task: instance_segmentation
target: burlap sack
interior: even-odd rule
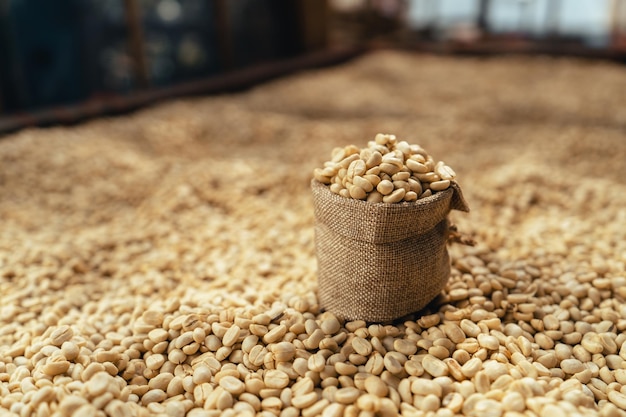
[[[449,189],[424,199],[409,203],[375,204],[343,197],[332,193],[327,186],[313,180],[311,184],[313,195],[315,215],[315,241],[318,266],[319,300],[321,307],[345,319],[378,322],[391,320],[422,309],[441,292],[449,277],[450,263],[446,245],[449,224],[447,217],[451,209],[470,211],[457,184],[453,182]]]

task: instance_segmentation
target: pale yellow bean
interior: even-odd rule
[[[422,173],[418,173],[414,175],[423,183],[425,182],[427,183],[431,183],[438,182],[441,180],[439,176],[433,172],[429,171],[430,172]]]
[[[384,196],[386,196],[392,193],[394,189],[394,186],[392,182],[388,180],[383,180],[377,185],[376,189],[378,192]]]
[[[411,191],[407,191],[403,199],[404,201],[411,202],[416,201],[418,198],[418,196],[415,192]]]
[[[427,166],[417,161],[412,157],[406,160],[406,166],[414,173],[419,174],[423,174],[428,172],[429,170]]]
[[[400,171],[401,170],[401,166],[399,166],[393,162],[395,162],[395,159],[391,162],[383,162],[379,165],[381,173],[385,173],[391,176],[392,175]]]
[[[381,180],[381,178],[377,175],[376,175],[367,174],[362,177],[365,179],[371,184],[373,188],[377,187]]]
[[[406,193],[405,189],[401,188],[395,190],[390,194],[383,197],[383,202],[386,203],[396,203],[401,201],[404,197]]]
[[[448,189],[450,185],[450,180],[441,180],[439,181],[435,181],[430,183],[430,189],[433,191],[442,191]]]
[[[359,200],[366,199],[367,195],[366,191],[362,188],[356,185],[349,185],[348,188],[349,193],[352,198]],[[370,183],[366,181],[367,183],[371,185]]]
[[[359,176],[355,176],[352,180],[354,185],[357,186],[362,189],[367,193],[371,192],[374,188],[373,184],[367,179],[363,177]]]
[[[373,151],[369,157],[366,162],[366,166],[368,170],[379,165],[382,161],[382,154],[379,152],[375,150],[376,151]]]
[[[376,191],[372,191],[367,197],[367,201],[373,203],[379,203],[383,202],[383,197],[384,197],[380,192]]]

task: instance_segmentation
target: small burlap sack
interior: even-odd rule
[[[470,211],[458,186],[454,181],[448,189],[421,200],[394,204],[374,203],[342,197],[331,192],[328,186],[313,179],[312,184],[315,216],[315,241],[318,266],[319,300],[321,307],[347,320],[363,320],[371,322],[389,321],[420,310],[436,297],[444,287],[450,275],[450,263],[446,245],[449,225],[447,217],[452,209]]]

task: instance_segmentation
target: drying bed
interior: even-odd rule
[[[0,139],[0,410],[3,415],[110,416],[150,415],[185,416],[341,416],[505,416],[626,415],[626,179],[626,71],[615,64],[551,58],[445,58],[385,51],[373,53],[338,67],[299,74],[239,94],[169,102],[127,116],[96,120],[78,126],[25,130]],[[451,245],[452,276],[442,294],[423,311],[391,323],[345,322],[318,308],[310,178],[334,146],[364,145],[378,132],[392,133],[453,166],[472,212],[450,215],[460,231],[476,240],[476,246]]]

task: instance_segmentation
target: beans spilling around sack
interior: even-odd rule
[[[333,149],[330,161],[325,162],[324,168],[315,168],[313,177],[321,183],[329,185],[332,192],[341,196],[376,203],[394,203],[415,201],[447,189],[456,176],[455,172],[442,161],[436,162],[421,146],[398,140],[394,135],[377,134],[374,141],[369,141],[367,148],[361,149],[354,145]]]

